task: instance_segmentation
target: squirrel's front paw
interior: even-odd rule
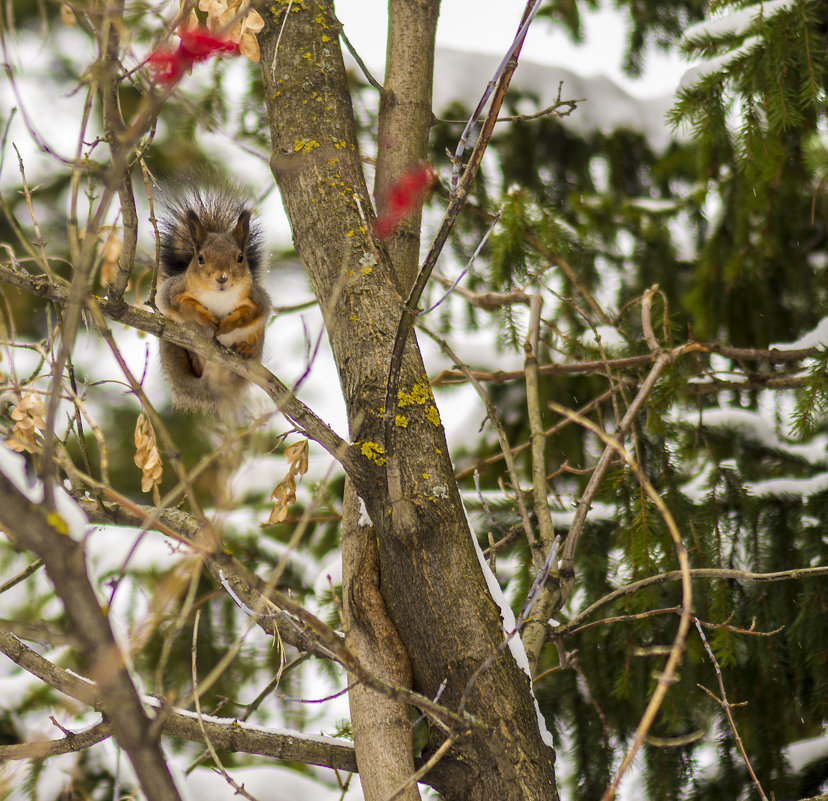
[[[246,357],[253,357],[256,353],[256,342],[254,342],[243,340],[235,343],[231,346],[234,351],[239,354]]]
[[[199,322],[204,328],[214,334],[220,333],[221,320],[213,313],[210,313],[206,315],[201,315]]]
[[[216,331],[216,335],[218,336],[229,333],[230,331],[235,330],[235,325],[231,320],[228,325],[228,316],[217,321]]]

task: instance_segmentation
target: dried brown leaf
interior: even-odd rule
[[[62,24],[68,27],[72,27],[76,25],[77,20],[73,9],[67,3],[62,3],[60,9],[60,19]]]
[[[142,470],[142,492],[150,492],[161,483],[163,469],[160,454],[157,448],[155,433],[150,422],[143,412],[138,417],[135,430],[134,441],[136,448],[134,459],[135,465]]]
[[[308,440],[301,440],[285,448],[284,454],[289,464],[289,469],[287,474],[275,487],[269,499],[275,503],[267,522],[263,525],[271,525],[283,521],[287,515],[288,507],[296,501],[296,492],[297,476],[299,480],[308,470]]]
[[[41,395],[34,393],[26,393],[11,413],[11,418],[16,422],[6,442],[7,447],[17,452],[23,452],[36,453],[39,448],[37,437],[38,433],[45,430],[45,422],[46,410]]]

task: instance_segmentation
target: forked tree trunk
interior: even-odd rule
[[[384,244],[372,235],[373,212],[356,140],[353,113],[331,2],[292,2],[277,0],[260,39],[265,93],[273,143],[272,165],[292,227],[294,242],[321,305],[348,410],[350,438],[362,454],[361,470],[350,476],[373,521],[378,549],[379,585],[384,603],[411,665],[414,689],[432,698],[445,680],[441,703],[456,711],[465,699],[465,710],[488,725],[488,733],[461,736],[426,780],[448,799],[510,799],[555,801],[554,751],[542,742],[528,678],[505,649],[465,692],[471,676],[504,640],[499,610],[488,592],[461,503],[438,414],[414,335],[409,336],[401,373],[395,431],[395,456],[386,462],[382,421],[388,371],[405,288]],[[435,727],[425,757],[438,748],[445,736]],[[278,52],[273,52],[284,21]]]

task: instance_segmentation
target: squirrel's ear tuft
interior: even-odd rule
[[[188,209],[186,213],[186,221],[187,227],[195,252],[198,252],[203,244],[207,233],[202,224],[198,216],[194,210]]]
[[[236,226],[233,231],[233,237],[239,246],[240,250],[244,251],[247,246],[249,237],[251,213],[249,210],[245,210],[240,213]]]

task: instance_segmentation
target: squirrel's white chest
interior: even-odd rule
[[[197,297],[200,303],[206,308],[220,318],[227,316],[237,308],[246,295],[244,287],[239,286],[223,290],[214,289],[206,290],[200,290]]]

